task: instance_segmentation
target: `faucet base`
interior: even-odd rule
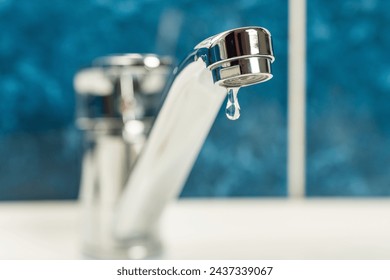
[[[155,239],[148,237],[138,238],[129,240],[125,243],[119,243],[114,246],[98,247],[94,245],[90,244],[84,244],[82,249],[83,255],[86,259],[128,259],[132,260],[145,259],[160,259],[162,254],[162,245],[160,240]]]

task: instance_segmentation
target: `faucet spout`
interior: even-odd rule
[[[83,251],[85,255],[95,258],[130,258],[135,259],[157,257],[161,251],[161,243],[158,236],[158,223],[165,206],[180,193],[219,110],[227,95],[226,113],[228,118],[233,120],[239,118],[238,90],[243,87],[272,79],[271,64],[274,60],[270,33],[266,29],[259,27],[243,27],[220,33],[199,43],[179,66],[175,68],[167,84],[166,77],[170,71],[171,59],[150,54],[133,54],[113,55],[96,59],[91,67],[81,70],[75,75],[74,84],[77,94],[77,125],[84,133],[85,145],[80,195],[84,211],[83,236]],[[164,85],[166,89],[162,105],[157,107]]]
[[[229,88],[238,88],[266,81],[272,78],[271,64],[274,60],[270,33],[266,29],[259,27],[245,27],[227,31],[206,39],[198,45],[178,67],[174,69],[172,79],[168,85],[165,98],[145,145],[132,170],[116,211],[114,223],[114,234],[120,241],[135,238],[155,235],[158,222],[164,208],[171,199],[177,197],[186,180],[222,104]]]

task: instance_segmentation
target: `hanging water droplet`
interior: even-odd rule
[[[237,120],[240,116],[240,107],[237,96],[239,89],[239,87],[235,87],[237,88],[228,88],[227,99],[226,109],[225,114],[226,112],[226,117],[231,120]]]

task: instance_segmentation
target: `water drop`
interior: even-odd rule
[[[231,120],[237,120],[240,116],[240,107],[237,96],[239,89],[239,87],[234,87],[236,88],[228,88],[227,99],[226,109],[225,114],[226,112],[226,117]]]

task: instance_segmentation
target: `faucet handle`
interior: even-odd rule
[[[75,75],[74,82],[74,86],[77,93],[77,123],[83,129],[110,128],[119,129],[127,122],[133,120],[141,120],[145,118],[154,117],[159,104],[160,96],[167,80],[167,76],[171,69],[172,61],[170,57],[161,57],[151,54],[124,54],[120,55],[112,55],[98,58],[94,60],[91,67],[81,70]]]

